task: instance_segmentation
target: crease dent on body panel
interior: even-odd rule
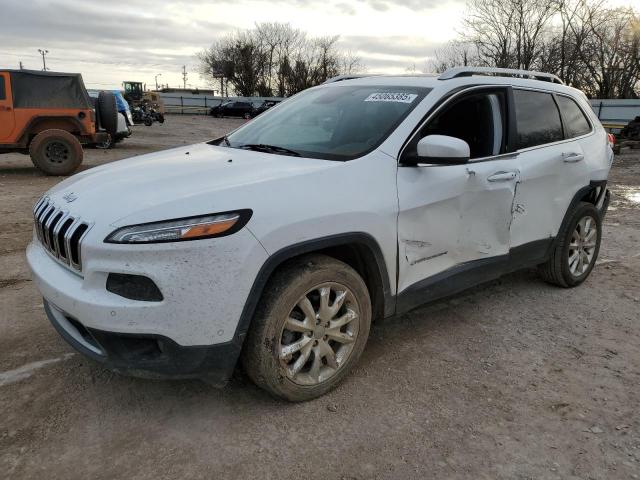
[[[401,239],[401,243],[403,244],[405,257],[408,263],[412,266],[447,254],[449,252],[442,252],[432,255],[429,249],[434,246],[429,242],[419,240]]]
[[[520,177],[520,172],[518,169],[517,175],[517,179],[515,183],[511,209],[511,217],[509,222],[508,231],[511,232],[511,228],[516,214],[524,214],[526,210],[525,206],[520,204],[516,203],[518,192],[518,188],[521,182]]]

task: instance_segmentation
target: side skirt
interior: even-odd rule
[[[548,258],[555,239],[548,238],[512,248],[508,254],[484,259],[475,260],[459,265],[416,283],[406,289],[397,296],[396,315],[401,314],[427,303],[453,295],[472,287],[498,278],[505,274],[525,268],[536,266],[544,262]]]

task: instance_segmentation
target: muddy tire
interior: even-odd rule
[[[539,266],[539,272],[542,278],[549,283],[566,288],[576,287],[585,281],[593,269],[597,260],[601,241],[602,227],[602,220],[598,211],[592,203],[580,202],[573,212],[570,219],[558,235],[557,241],[547,262]]]
[[[104,91],[99,93],[98,100],[98,111],[101,127],[107,132],[113,136],[118,131],[118,113],[115,95],[111,92],[106,92]]]
[[[75,136],[65,130],[50,129],[37,134],[30,144],[29,149],[30,156],[33,163],[36,167],[46,174],[54,176],[69,175],[76,171],[83,161],[83,148],[79,141]]]
[[[254,383],[276,396],[294,402],[311,400],[325,394],[339,384],[358,361],[367,342],[371,320],[371,303],[369,293],[363,280],[354,269],[342,262],[324,255],[308,255],[288,262],[276,272],[267,284],[258,305],[243,351],[241,359],[245,371]]]

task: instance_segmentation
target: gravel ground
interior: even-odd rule
[[[225,389],[218,390],[196,381],[172,382],[147,381],[118,376],[74,353],[47,322],[38,293],[30,280],[23,253],[31,235],[31,207],[39,196],[60,179],[44,177],[33,168],[28,157],[15,154],[0,156],[0,477],[65,479],[280,478],[367,479],[371,478],[576,479],[640,478],[640,339],[638,327],[640,304],[640,155],[627,152],[617,157],[610,179],[614,197],[605,225],[599,265],[582,287],[567,291],[544,284],[532,271],[519,272],[374,327],[367,349],[358,367],[337,390],[316,401],[293,405],[273,400],[239,374]],[[139,154],[214,137],[243,121],[171,116],[164,126],[138,127],[132,137],[112,151],[87,150],[84,168]]]

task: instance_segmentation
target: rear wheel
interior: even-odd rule
[[[564,287],[572,287],[577,286],[584,282],[593,269],[598,256],[601,240],[601,219],[598,211],[592,203],[580,202],[563,229],[559,234],[558,240],[548,261],[539,267],[540,274],[547,282]]]
[[[83,158],[83,151],[82,146],[76,137],[70,133],[63,130],[51,129],[39,133],[32,141],[29,147],[29,151],[31,159],[35,166],[48,175],[68,175],[76,171],[82,162]]]
[[[279,397],[292,401],[304,401],[319,397],[335,387],[349,372],[357,362],[365,346],[369,333],[371,318],[371,302],[365,283],[355,270],[340,261],[321,255],[310,255],[294,260],[277,272],[269,282],[261,299],[243,351],[242,362],[245,370],[254,383]]]

